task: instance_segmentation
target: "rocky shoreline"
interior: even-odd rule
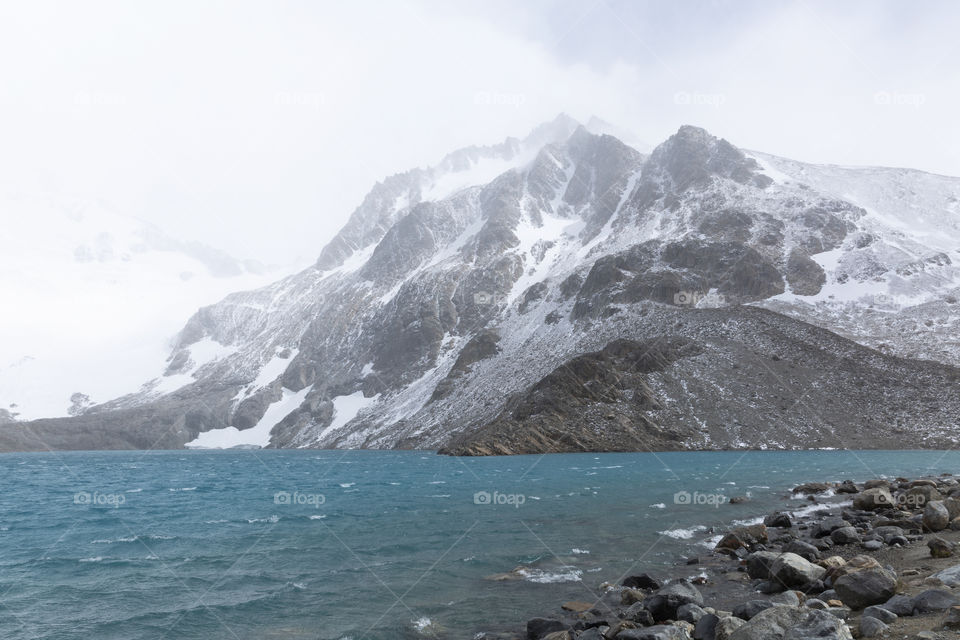
[[[571,640],[843,640],[855,638],[901,638],[913,640],[943,640],[960,638],[960,478],[947,474],[936,477],[880,479],[859,483],[810,483],[793,488],[793,495],[805,495],[812,504],[837,495],[846,500],[800,516],[782,510],[767,515],[761,524],[737,527],[725,531],[712,553],[691,557],[670,576],[632,575],[601,586],[601,596],[593,602],[564,602],[546,616],[529,620],[524,633],[511,635],[477,634],[484,639]]]

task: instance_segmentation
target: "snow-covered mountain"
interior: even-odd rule
[[[101,402],[138,390],[145,381],[162,377],[170,346],[186,315],[240,287],[260,286],[276,278],[276,273],[254,262],[238,260],[205,245],[175,240],[154,226],[115,211],[105,202],[53,193],[0,192],[4,245],[0,258],[0,297],[4,311],[0,316],[0,409],[24,419],[67,415],[72,406],[74,413],[92,402]]]
[[[54,448],[260,445],[282,447],[426,447],[468,454],[590,449],[777,446],[884,446],[910,433],[917,446],[941,445],[957,432],[960,352],[943,340],[957,333],[960,244],[960,180],[906,170],[812,166],[740,149],[695,127],[683,127],[649,154],[562,117],[520,140],[455,152],[435,167],[399,174],[377,184],[313,267],[260,289],[234,294],[196,313],[180,334],[158,388],[99,405],[76,419],[33,422],[29,438],[15,424],[0,431],[0,446],[31,449],[39,440]],[[941,363],[905,360],[894,355],[932,357]],[[831,332],[879,349],[864,348]]]

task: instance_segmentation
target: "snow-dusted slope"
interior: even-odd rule
[[[798,296],[788,292],[763,303],[766,307],[827,326],[862,343],[894,354],[960,363],[960,315],[951,301],[960,298],[960,178],[942,176],[909,169],[812,165],[760,153],[753,153],[780,185],[801,184],[860,206],[865,213],[857,224],[859,232],[848,237],[842,246],[812,257],[826,270],[826,284],[816,296]]]
[[[243,263],[203,245],[175,241],[150,225],[115,212],[103,203],[69,196],[2,192],[0,196],[4,244],[0,257],[0,299],[4,311],[0,316],[0,408],[26,419],[67,415],[71,395],[79,391],[98,403],[139,389],[145,381],[163,376],[172,340],[181,326],[183,316],[237,288],[259,285],[276,277],[254,263]],[[222,350],[209,348],[203,357],[215,358]]]
[[[870,181],[890,189],[882,170],[858,170],[831,183],[833,169],[794,164],[757,153],[746,153],[696,127],[684,127],[646,156],[612,136],[598,135],[562,117],[519,141],[455,152],[434,168],[398,174],[377,185],[312,268],[260,289],[234,294],[196,313],[179,335],[164,376],[150,394],[128,396],[94,408],[84,419],[103,433],[126,434],[124,425],[140,425],[135,438],[123,436],[123,446],[142,446],[151,432],[163,431],[165,445],[226,446],[249,444],[285,447],[438,447],[502,417],[512,398],[580,354],[601,349],[616,337],[645,342],[670,332],[714,355],[711,362],[688,358],[649,383],[659,406],[673,409],[644,419],[665,433],[682,425],[686,446],[748,446],[747,434],[778,427],[771,409],[787,410],[794,385],[807,384],[813,397],[822,397],[816,377],[838,347],[833,335],[779,315],[776,320],[734,309],[731,314],[689,314],[690,309],[747,304],[779,305],[796,318],[830,328],[869,344],[874,339],[859,292],[874,288],[942,309],[947,327],[956,322],[959,308],[948,292],[956,276],[955,180],[927,184],[925,174],[905,172],[898,179],[907,201],[931,221],[929,228],[895,224]],[[843,365],[829,383],[833,389],[844,379],[897,379],[913,369],[888,356],[841,347],[865,364]],[[915,407],[871,407],[860,384],[859,391],[837,395],[836,416],[851,416],[866,408],[855,428],[887,424],[891,429]],[[738,389],[761,400],[743,403],[711,425],[704,413],[734,378]],[[758,372],[754,357],[781,362],[771,327],[792,345],[782,373],[753,382]],[[942,350],[940,337],[930,332],[897,342],[887,350],[907,355]],[[803,439],[810,420],[783,421],[790,433],[771,434],[768,441],[788,446]],[[82,446],[64,435],[71,421],[36,424],[39,433],[65,447]],[[946,433],[941,406],[918,423],[926,435]],[[33,447],[9,431],[0,433],[0,447]],[[889,316],[906,321],[923,306],[893,308]],[[951,374],[923,369],[923,375],[953,384]],[[895,397],[919,402],[920,395],[900,388]],[[794,380],[792,365],[810,374]],[[793,177],[804,167],[811,180]],[[933,227],[945,234],[931,241]]]

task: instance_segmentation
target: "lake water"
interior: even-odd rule
[[[548,612],[565,599],[591,600],[602,582],[670,565],[733,522],[749,520],[778,508],[800,510],[809,503],[784,497],[787,490],[800,482],[960,472],[960,452],[848,452],[844,451],[590,454],[453,459],[424,452],[322,451],[177,451],[0,455],[0,637],[7,639],[318,639],[473,638],[477,632],[519,630],[528,618]],[[493,581],[485,577],[524,566],[519,580]],[[750,495],[747,504],[725,504],[725,498]]]

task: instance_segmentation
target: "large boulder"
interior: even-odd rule
[[[852,636],[846,624],[841,620],[827,611],[810,609],[801,607],[776,606],[759,613],[730,636],[729,640],[852,640]]]
[[[527,640],[540,640],[553,632],[562,631],[567,629],[567,625],[557,619],[533,618],[527,622],[526,631],[526,636]]]
[[[913,598],[912,602],[914,615],[934,612],[943,611],[960,604],[960,599],[949,591],[942,589],[930,589],[919,594]]]
[[[890,599],[897,591],[897,579],[895,575],[883,568],[875,568],[849,573],[838,578],[834,582],[833,587],[841,601],[848,606],[855,610],[863,609],[868,606],[883,603]]]
[[[749,577],[753,579],[769,579],[771,575],[770,570],[775,561],[780,557],[780,553],[765,551],[758,551],[749,555],[746,560],[746,570]]]
[[[643,601],[644,606],[651,614],[656,621],[676,619],[677,609],[682,605],[691,603],[702,607],[704,603],[702,595],[694,586],[686,582],[681,581],[670,584],[658,590]]]
[[[730,640],[734,633],[747,622],[734,616],[726,616],[719,619],[715,626],[713,640]]]
[[[826,569],[810,562],[794,553],[784,553],[779,556],[770,568],[770,579],[787,588],[803,587],[824,577]]]
[[[656,579],[645,573],[639,575],[626,577],[622,582],[622,586],[629,588],[655,590],[661,588],[662,584]]]
[[[851,523],[838,516],[829,516],[824,518],[814,525],[811,535],[815,538],[820,538],[828,536],[837,529],[851,526]]]
[[[734,528],[721,539],[716,545],[715,549],[718,551],[735,551],[741,548],[752,550],[759,544],[768,542],[767,527],[762,524]]]
[[[845,527],[841,527],[831,532],[830,537],[833,542],[837,545],[858,544],[861,542],[861,537],[855,528],[851,526],[847,526]]]
[[[942,501],[933,501],[928,503],[924,506],[923,517],[922,521],[924,528],[930,531],[941,531],[947,528],[950,523],[950,515],[948,510]]]
[[[865,490],[854,497],[853,504],[854,508],[860,510],[875,510],[892,507],[895,502],[888,488],[881,486]]]

